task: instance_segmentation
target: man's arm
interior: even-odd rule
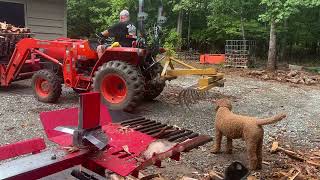
[[[109,37],[110,34],[108,30],[106,30],[100,33],[105,37]]]
[[[100,33],[99,35],[105,37],[114,36],[115,33],[119,27],[119,23],[116,24],[112,26],[108,29]]]

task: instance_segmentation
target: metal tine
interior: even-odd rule
[[[194,103],[191,98],[192,97],[190,97],[193,90],[194,89],[188,89],[186,93],[185,92],[185,96],[184,99],[185,97],[185,102],[188,109],[191,110],[191,105],[194,104]]]
[[[146,134],[151,135],[159,132],[164,128],[162,127],[160,128],[154,129],[144,132]]]
[[[189,107],[189,103],[187,95],[189,91],[189,89],[185,89],[182,93],[181,96],[182,100],[181,103],[182,101],[182,106],[190,110],[192,109]]]
[[[135,122],[131,122],[133,123],[122,125],[125,126],[131,126],[131,127],[138,124],[151,121],[152,120],[146,119],[144,120],[137,121]]]
[[[208,99],[210,96],[210,94],[207,90],[205,93],[205,99]]]
[[[188,90],[187,88],[184,94],[184,99],[187,106],[190,102],[190,95],[189,97],[191,90],[189,87]]]
[[[191,103],[193,104],[198,102],[200,98],[198,91],[199,90],[194,89],[190,89],[190,92],[188,97],[191,97],[189,98]]]
[[[141,123],[146,122],[151,120],[147,119],[143,119],[145,120],[141,120],[129,123],[125,124],[122,124],[122,126],[130,126]]]
[[[151,124],[156,123],[156,121],[147,121],[149,122],[145,122],[134,125],[134,127],[138,127],[145,126]]]
[[[183,107],[184,107],[184,99],[183,94],[184,94],[186,90],[182,90],[179,94],[178,99],[179,104]]]
[[[164,139],[165,136],[178,130],[179,129],[168,129],[168,130],[160,135],[158,135],[159,140],[160,139]],[[154,137],[155,135],[156,134],[151,135]]]
[[[210,92],[197,90],[196,94],[197,93],[200,101],[201,100],[206,98],[206,97],[209,93]]]
[[[201,91],[195,88],[192,88],[195,86],[192,86],[180,92],[178,97],[179,103],[183,108],[188,108],[186,109],[191,110],[192,107],[191,106],[199,101],[207,98],[209,94],[209,92],[205,91]]]
[[[187,130],[178,130],[177,128],[177,130],[170,133],[162,137],[162,138],[166,138],[166,139],[178,134],[185,132]]]
[[[196,137],[200,135],[197,133],[191,133],[193,134],[180,138],[179,138],[173,141],[179,143],[180,143],[185,141],[189,139],[195,138]]]
[[[167,129],[168,126],[164,126],[166,127],[161,127],[156,129],[152,129],[148,131],[145,131],[144,133],[149,135],[152,134],[158,133],[165,129]]]
[[[137,117],[139,118],[136,118],[124,121],[119,124],[123,125],[126,124],[140,120],[144,120],[146,118],[142,117]]]
[[[167,125],[161,124],[157,125],[156,126],[152,127],[151,127],[140,131],[144,133],[149,131],[152,130],[165,127]]]
[[[208,91],[204,91],[206,92],[203,92],[203,97],[206,98],[209,96],[209,92]]]
[[[153,127],[157,125],[160,125],[162,123],[155,122],[154,123],[144,126],[133,128],[134,130],[141,131],[148,128]]]
[[[202,94],[200,93],[198,89],[193,88],[191,89],[191,87],[189,90],[189,94],[187,94],[187,104],[189,108],[190,109],[191,109],[191,105],[192,105],[199,102],[202,98]]]
[[[161,124],[162,123],[159,123],[154,121],[152,122],[144,125],[136,124],[138,125],[133,128],[133,129],[137,131],[141,131],[142,129],[147,128]]]
[[[199,95],[197,91],[192,91],[190,94],[191,99],[193,103],[195,103],[199,100],[199,96],[197,95]]]
[[[132,126],[129,127],[135,130],[138,128],[146,127],[145,126],[140,124],[136,124]],[[148,125],[156,123],[154,121],[153,122],[148,124]]]
[[[154,130],[147,132],[147,134],[152,136],[157,135],[159,136],[158,132],[159,134],[162,130],[163,132],[160,134],[162,135],[166,133],[169,133],[169,130],[171,133],[173,126],[166,126],[166,127]]]
[[[194,101],[198,101],[200,98],[200,94],[199,96],[198,90],[194,90],[192,93],[192,99],[193,97]]]
[[[165,128],[159,128],[161,129],[156,129],[145,133],[152,136],[154,134],[158,133],[164,129]]]
[[[183,133],[179,134],[178,134],[169,138],[168,141],[173,141],[180,138],[185,137],[188,135],[192,134],[193,132],[189,130]]]

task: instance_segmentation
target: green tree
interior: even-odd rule
[[[275,57],[278,51],[281,59],[291,59],[286,57],[311,57],[320,54],[319,40],[320,32],[320,17],[319,0],[252,0],[248,1],[241,0],[163,0],[165,15],[169,20],[163,25],[165,34],[164,40],[167,46],[175,46],[172,48],[185,50],[191,48],[207,53],[212,52],[223,52],[226,39],[241,39],[256,40],[257,44],[257,55],[264,59],[268,53],[268,69],[274,69],[276,65]],[[104,30],[109,27],[114,23],[118,21],[118,14],[123,9],[130,10],[132,22],[136,23],[138,7],[138,0],[111,0],[107,1],[103,0],[68,0],[68,36],[74,38],[91,37],[97,32]],[[146,26],[148,31],[156,21],[158,4],[156,0],[145,0],[145,10],[149,15]],[[179,33],[173,33],[174,29]]]
[[[119,12],[124,9],[130,10],[130,7],[136,7],[135,6],[135,0],[108,0],[110,1],[102,0],[90,0],[92,1],[84,0],[68,0],[68,36],[73,37],[88,37],[92,36],[96,32],[102,31],[104,30],[113,24],[118,21],[119,16]],[[133,12],[135,9],[133,8]]]
[[[278,24],[286,20],[291,16],[296,13],[298,13],[300,8],[303,7],[307,7],[311,8],[312,7],[319,6],[320,2],[320,1],[316,0],[261,0],[261,4],[265,6],[266,10],[261,16],[260,14],[260,20],[271,23],[270,24],[270,33],[269,48],[267,66],[267,70],[274,71],[276,68],[276,47],[277,41],[276,43],[277,36],[276,32]]]

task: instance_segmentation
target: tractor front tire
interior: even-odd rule
[[[32,80],[32,87],[34,95],[40,102],[51,103],[57,102],[59,98],[61,95],[62,88],[61,81],[57,74],[50,70],[42,69],[44,70],[40,70],[33,75]]]
[[[144,79],[140,72],[137,68],[130,64],[125,62],[119,61],[111,61],[102,65],[95,73],[93,80],[93,87],[94,91],[101,92],[102,101],[112,110],[119,110],[132,111],[140,102],[142,98],[145,88]]]

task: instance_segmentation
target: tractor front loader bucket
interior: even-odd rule
[[[179,93],[179,103],[183,106],[189,107],[190,105],[195,103],[205,97],[208,91],[214,87],[223,87],[225,81],[223,73],[220,73],[214,68],[199,69],[185,63],[172,57],[166,57],[165,60],[164,68],[160,76],[166,80],[172,80],[177,78],[180,76],[192,76],[190,75],[200,76],[197,83],[185,89]],[[175,68],[173,64],[178,64],[185,68]]]

